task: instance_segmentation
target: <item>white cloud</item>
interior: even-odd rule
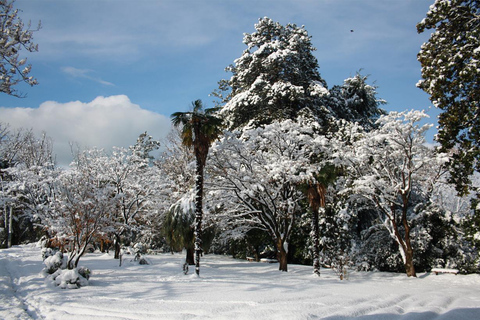
[[[139,135],[146,131],[156,139],[163,139],[170,129],[170,120],[163,115],[143,109],[130,101],[126,95],[118,95],[107,97],[98,97],[87,103],[76,101],[64,103],[49,101],[43,103],[37,108],[0,108],[0,118],[2,122],[10,124],[11,128],[32,128],[38,134],[44,131],[54,140],[54,150],[57,156],[58,165],[67,166],[71,160],[70,142],[77,143],[83,147],[95,147],[109,149],[113,146],[128,146],[134,144]]]

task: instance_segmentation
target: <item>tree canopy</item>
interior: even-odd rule
[[[422,66],[422,80],[417,84],[420,88],[429,94],[434,105],[443,111],[438,118],[439,125],[438,134],[435,139],[442,145],[444,151],[449,151],[453,153],[450,163],[452,174],[450,180],[455,183],[458,192],[467,193],[470,182],[469,176],[475,171],[480,171],[480,116],[479,112],[480,94],[480,2],[476,0],[436,0],[423,20],[416,26],[419,33],[429,30],[433,30],[429,40],[422,45],[418,58]]]
[[[31,66],[26,64],[27,58],[20,59],[19,53],[22,49],[32,52],[38,51],[38,45],[33,42],[33,32],[40,30],[40,23],[35,31],[31,29],[29,24],[26,28],[23,22],[18,16],[18,9],[13,8],[14,1],[0,0],[0,88],[0,92],[17,97],[22,97],[22,94],[14,87],[19,83],[24,82],[31,86],[39,84],[34,77],[30,76]]]

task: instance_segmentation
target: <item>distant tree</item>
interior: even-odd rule
[[[463,194],[467,193],[473,171],[480,172],[480,117],[479,113],[480,91],[480,2],[476,0],[436,0],[427,13],[426,18],[416,25],[419,34],[431,29],[434,30],[428,41],[422,45],[418,58],[422,66],[422,78],[417,86],[430,95],[431,102],[442,111],[438,118],[439,128],[436,139],[441,145],[444,152],[448,151],[452,152],[452,158],[449,163],[451,172],[450,181],[456,185],[457,191]]]
[[[359,133],[340,151],[339,156],[344,159],[348,170],[353,174],[354,179],[351,189],[356,197],[360,196],[374,204],[381,220],[391,236],[396,242],[404,264],[405,270],[408,276],[416,276],[414,261],[414,255],[411,236],[412,222],[420,213],[421,206],[431,191],[434,184],[443,172],[441,167],[447,157],[440,155],[436,156],[433,150],[425,146],[425,132],[431,126],[427,125],[420,126],[418,122],[427,116],[422,112],[416,111],[408,112],[392,112],[378,119],[379,128],[367,133]]]
[[[192,148],[195,156],[196,164],[195,189],[195,256],[196,274],[199,275],[200,271],[200,256],[202,252],[202,230],[203,208],[203,196],[204,170],[210,146],[221,134],[222,120],[214,115],[217,109],[211,108],[204,110],[201,100],[197,100],[192,103],[193,110],[189,112],[177,112],[172,114],[172,120],[173,126],[182,126],[182,143],[186,146]]]
[[[334,86],[330,89],[329,94],[324,100],[329,107],[338,118],[353,122],[358,122],[365,130],[371,130],[379,116],[386,112],[380,108],[380,105],[385,104],[385,100],[377,98],[376,86],[367,84],[368,76],[364,76],[357,72],[355,76],[345,79],[343,84]]]
[[[114,188],[104,179],[101,173],[102,168],[96,162],[102,158],[102,152],[96,149],[92,149],[77,153],[70,169],[62,172],[55,183],[55,191],[50,200],[51,210],[43,212],[42,223],[52,235],[67,245],[69,252],[67,265],[68,269],[77,268],[80,258],[85,252],[88,246],[99,233],[108,231],[113,225],[112,213],[115,207]]]
[[[160,183],[160,178],[157,167],[149,165],[150,161],[148,154],[143,148],[143,143],[138,143],[128,149],[117,147],[113,148],[111,155],[103,155],[98,162],[99,167],[97,170],[102,170],[102,179],[113,187],[113,195],[115,202],[116,222],[114,230],[115,244],[115,259],[120,258],[120,248],[123,243],[129,244],[134,241],[145,226],[143,223],[144,216],[154,209],[155,198],[161,198]],[[141,135],[138,141],[142,140],[143,135]]]
[[[5,221],[14,219],[8,226],[9,244],[16,243],[22,241],[35,241],[39,230],[36,226],[38,216],[48,205],[48,199],[57,171],[55,167],[53,152],[53,144],[50,138],[43,133],[39,138],[30,130],[19,129],[11,132],[6,130],[3,138],[0,142],[0,154],[1,158],[0,179],[1,186],[0,199],[4,211]],[[14,229],[16,236],[12,237]]]
[[[310,179],[306,179],[306,193],[309,205],[312,212],[312,224],[311,222],[312,229],[311,234],[312,238],[313,264],[314,274],[320,275],[320,236],[321,238],[319,221],[321,213],[324,213],[327,205],[326,196],[328,186],[336,180],[336,169],[334,165],[328,164],[321,165],[318,161],[315,165],[319,166],[319,172]]]
[[[186,263],[189,265],[195,265],[194,251],[195,237],[194,238],[195,214],[195,208],[194,193],[187,194],[185,196],[172,205],[165,215],[165,218],[163,224],[163,233],[169,246],[174,250],[179,251],[186,249]]]
[[[32,42],[33,32],[40,30],[40,23],[36,30],[31,30],[29,24],[26,28],[23,22],[18,16],[18,9],[13,8],[14,1],[0,0],[0,87],[0,91],[9,95],[20,97],[24,96],[15,89],[15,86],[21,82],[24,82],[31,86],[39,84],[36,79],[29,75],[31,70],[31,65],[26,65],[27,58],[19,60],[19,52],[23,49],[29,52],[34,52],[38,51],[38,46]]]
[[[307,108],[316,115],[324,116],[328,113],[322,106],[319,98],[328,93],[326,82],[322,79],[318,70],[318,63],[312,52],[316,49],[311,45],[311,39],[304,27],[298,27],[292,23],[284,26],[265,17],[255,24],[255,32],[244,35],[243,43],[247,46],[241,57],[235,60],[234,64],[225,69],[233,74],[230,79],[220,81],[220,89],[217,93],[224,105],[220,112],[230,129],[241,127],[253,120],[258,124],[267,124],[275,120],[290,119],[295,119],[300,110]]]

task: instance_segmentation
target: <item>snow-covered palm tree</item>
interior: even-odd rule
[[[197,100],[192,103],[193,110],[188,112],[176,112],[171,115],[173,125],[177,127],[182,125],[182,131],[181,135],[183,144],[188,147],[193,149],[196,161],[195,194],[195,266],[196,274],[199,275],[200,261],[200,257],[202,250],[202,244],[203,192],[204,170],[210,146],[221,134],[221,130],[222,120],[215,116],[216,108],[203,109],[203,105],[201,100]]]

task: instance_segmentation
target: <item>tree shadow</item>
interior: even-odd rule
[[[473,319],[480,319],[480,308],[458,308],[440,314],[433,312],[429,311],[425,312],[411,312],[403,314],[385,314],[387,313],[369,315],[355,316],[332,316],[324,318],[318,317],[325,320],[345,320],[349,319],[364,320],[394,320],[398,319],[419,320],[429,320],[433,319],[437,320],[462,319],[468,320]]]

